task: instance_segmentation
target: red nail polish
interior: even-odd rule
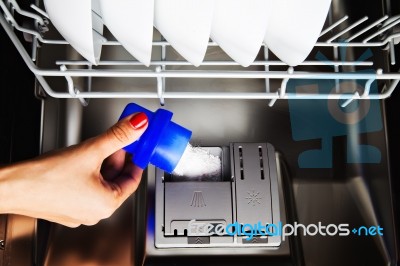
[[[130,119],[130,123],[134,129],[139,129],[143,127],[148,123],[148,119],[145,113],[139,113],[135,115]]]

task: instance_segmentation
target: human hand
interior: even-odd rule
[[[142,113],[137,113],[120,121],[103,134],[73,146],[41,156],[32,160],[13,165],[0,169],[0,195],[2,195],[0,203],[0,213],[14,213],[44,219],[71,227],[76,227],[82,224],[87,225],[92,225],[109,216],[136,190],[140,182],[143,170],[133,164],[128,155],[121,149],[138,139],[146,129],[148,124],[147,117]]]

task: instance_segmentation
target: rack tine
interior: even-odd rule
[[[80,91],[79,90],[75,88],[73,78],[72,80],[71,76],[65,75],[65,76],[67,83],[68,91],[72,98],[77,98],[81,103],[84,107],[88,106],[88,102],[87,100],[83,98],[78,96],[80,93]],[[67,69],[68,68],[64,65],[60,66],[60,68],[61,71],[66,71]]]
[[[286,93],[286,87],[288,82],[290,78],[286,78],[282,80],[280,91],[279,97],[281,98],[285,98],[284,97]],[[293,74],[294,73],[294,69],[293,67],[289,67],[287,72],[290,74]]]
[[[362,99],[363,97],[363,99],[368,97],[370,92],[370,89],[372,84],[375,80],[376,79],[371,79],[367,81],[365,85],[364,91],[361,97]]]
[[[37,12],[48,19],[50,19],[47,13],[43,10],[37,6],[33,4],[31,4],[30,7]]]
[[[391,65],[395,65],[396,63],[396,57],[395,48],[394,39],[391,39],[389,43],[389,51],[390,55]]]
[[[265,44],[264,49],[264,59],[267,63],[269,60],[269,50],[267,46]],[[270,91],[270,79],[266,78],[265,81],[265,90],[268,94]],[[264,67],[264,69],[267,73],[269,70],[269,65],[267,64]]]
[[[165,62],[167,57],[167,47],[168,46],[164,45],[162,46],[161,47],[161,63],[162,61],[161,67],[161,71],[166,71],[167,67],[168,66],[164,63],[162,62]],[[162,97],[165,91],[166,83],[166,79],[167,78],[163,77],[161,78],[161,83],[162,89],[161,87],[161,91],[160,95],[161,93]],[[165,103],[164,98],[160,98],[160,105],[163,106],[164,106]],[[165,39],[162,35],[162,40],[165,41]],[[158,80],[157,80],[158,84],[160,81]]]
[[[276,93],[277,97],[270,100],[268,105],[269,107],[273,107],[277,100],[278,100],[280,92],[280,89],[278,89],[278,91]]]
[[[368,20],[368,17],[366,16],[361,19],[357,21],[351,25],[347,27],[343,30],[334,36],[327,40],[329,41],[326,42],[330,43],[334,40],[341,36],[342,35],[349,31],[355,27],[359,25],[365,21]]]
[[[378,25],[389,17],[390,16],[386,15],[385,16],[372,23],[368,26],[364,28],[347,39],[346,38],[346,42],[349,42],[366,32],[374,27]]]
[[[346,100],[341,106],[343,108],[347,106],[352,102],[355,100],[363,99],[367,99],[370,95],[370,91],[372,83],[377,79],[375,78],[374,78],[367,80],[367,81],[365,85],[363,94],[360,96],[361,95],[357,92],[355,92],[352,98]],[[383,70],[382,69],[378,69],[376,72],[377,75],[381,75],[383,72]]]
[[[34,35],[38,37],[38,38],[41,37],[39,33],[35,31],[21,27],[16,21],[13,16],[10,12],[7,7],[2,0],[1,2],[0,0],[0,7],[4,12],[4,16],[7,21],[18,30],[22,32],[26,32],[26,33]]]
[[[400,79],[397,79],[393,81],[392,82],[389,87],[390,88],[384,87],[381,94],[377,96],[379,100],[380,99],[385,99],[391,96],[391,95],[394,91],[399,83],[400,83]]]
[[[20,8],[20,7],[16,1],[14,0],[8,0],[16,11],[20,14],[27,17],[31,18],[37,21],[42,26],[46,24],[42,18],[40,16],[30,12],[24,10]]]
[[[361,42],[366,43],[380,34],[391,28],[400,23],[400,18],[397,19],[377,32],[369,36]]]
[[[357,99],[360,99],[360,96],[358,92],[355,92],[352,98],[348,99],[342,104],[341,105],[342,109],[343,108],[347,107],[350,103]]]
[[[273,107],[278,98],[281,99],[285,98],[286,94],[286,90],[287,84],[290,79],[291,78],[284,78],[281,83],[281,86],[278,90],[277,95],[278,97],[271,100],[270,101],[268,105],[270,106],[268,107]],[[289,67],[287,71],[289,74],[293,74],[294,73],[294,69],[293,67]]]
[[[84,99],[86,98],[80,97],[79,96],[80,92],[78,89],[76,92],[76,96],[82,105],[82,106],[87,107],[89,103],[88,100]]]
[[[347,15],[345,16],[327,28],[322,31],[319,37],[321,37],[327,33],[328,32],[332,30],[339,25],[348,19],[348,16]]]
[[[157,76],[157,94],[160,101],[160,105],[163,106],[165,105],[165,101],[164,96],[165,88],[163,82],[163,78],[159,76]],[[162,72],[162,68],[159,66],[155,68],[156,73],[160,73]]]
[[[372,79],[367,80],[367,81],[365,85],[364,91],[361,97],[363,99],[369,98],[368,97],[370,93],[370,89],[372,84],[376,79],[376,78]],[[377,75],[381,75],[383,72],[383,70],[381,69],[377,69],[376,73]]]

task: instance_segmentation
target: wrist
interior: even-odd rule
[[[0,196],[1,194],[0,201],[0,214],[6,213],[10,213],[11,211],[10,191],[12,190],[12,185],[11,183],[12,181],[10,177],[13,175],[12,171],[13,173],[12,167],[8,166],[4,166],[0,167]]]
[[[24,190],[23,186],[28,185],[25,183],[27,180],[27,178],[23,178],[27,173],[23,170],[27,168],[23,165],[26,163],[20,163],[2,167],[0,167],[0,213],[9,213],[22,214],[21,211],[24,205]]]

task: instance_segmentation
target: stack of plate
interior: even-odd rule
[[[152,50],[153,26],[158,29],[164,37],[179,54],[193,65],[198,66],[203,62],[210,38],[214,41],[235,61],[244,66],[249,66],[255,59],[263,43],[279,58],[289,65],[294,66],[303,62],[311,51],[317,40],[325,21],[332,0],[197,0],[71,0],[67,1],[45,0],[45,8],[54,25],[68,42],[84,57],[93,64],[98,64],[100,58],[102,43],[106,40],[102,37],[104,24],[129,53],[146,66],[150,66]]]

